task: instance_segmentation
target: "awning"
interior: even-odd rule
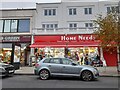
[[[51,47],[56,48],[69,47],[67,48],[74,47],[87,47],[85,46],[94,47],[98,47],[99,46],[99,42],[90,41],[92,42],[86,41],[82,41],[84,42],[38,42],[34,43],[31,45],[29,46],[32,48],[40,48]]]

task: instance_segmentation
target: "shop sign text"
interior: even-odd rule
[[[61,41],[83,41],[81,40],[88,41],[95,40],[95,37],[92,35],[87,36],[81,35],[77,35],[79,36],[61,36]]]
[[[26,42],[31,40],[31,36],[1,36],[0,38],[0,42]]]

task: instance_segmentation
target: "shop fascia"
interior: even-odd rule
[[[63,35],[65,36],[61,36],[61,41],[83,41],[81,40],[90,41],[88,40],[92,41],[90,40],[95,40],[95,36],[91,35],[86,35],[88,36],[82,35],[73,36],[69,36]]]
[[[3,36],[5,37],[1,37],[0,40],[4,42],[5,41],[20,41],[20,37],[18,36]]]
[[[31,36],[29,35],[27,36],[0,36],[0,42],[30,42],[31,38]]]

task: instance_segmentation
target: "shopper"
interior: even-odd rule
[[[75,57],[76,61],[79,61],[79,57],[76,51],[75,53]]]
[[[86,65],[90,64],[89,63],[88,59],[88,55],[87,53],[84,59]]]
[[[84,59],[82,55],[81,59],[80,63],[81,61],[81,65],[83,65],[83,61]]]

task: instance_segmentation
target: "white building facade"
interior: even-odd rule
[[[55,3],[37,3],[36,6],[35,21],[32,34],[34,35],[32,41],[34,41],[32,45],[31,44],[31,48],[35,48],[38,50],[34,51],[40,54],[44,52],[46,56],[47,55],[50,56],[50,55],[55,57],[58,56],[59,53],[64,53],[63,56],[66,56],[66,51],[65,51],[61,48],[69,48],[68,53],[67,51],[67,56],[71,57],[71,55],[73,55],[76,51],[79,55],[79,61],[81,61],[81,58],[86,55],[84,54],[89,54],[90,57],[93,58],[93,56],[99,54],[105,66],[107,65],[110,66],[114,66],[117,64],[116,61],[117,60],[116,53],[113,55],[114,59],[110,60],[108,60],[108,56],[110,56],[110,54],[104,53],[99,47],[99,46],[95,40],[94,34],[93,34],[96,29],[97,25],[94,24],[94,20],[96,20],[97,19],[99,14],[100,14],[106,17],[107,13],[114,12],[117,10],[118,10],[118,1],[103,1],[83,2],[78,0],[74,1],[70,0],[71,1],[65,0],[61,1],[63,2]],[[69,56],[68,54],[69,52]]]
[[[108,11],[109,13],[111,9],[112,10],[116,9],[117,6],[118,8],[118,2],[103,1],[95,2],[91,2],[69,1],[64,1],[64,0],[60,3],[37,3],[36,6],[36,17],[35,22],[34,33],[39,34],[58,34],[71,33],[78,34],[93,33],[94,31],[93,27],[95,27],[95,24],[94,26],[93,21],[97,19],[98,15],[98,14],[102,14],[103,16],[107,14]]]

